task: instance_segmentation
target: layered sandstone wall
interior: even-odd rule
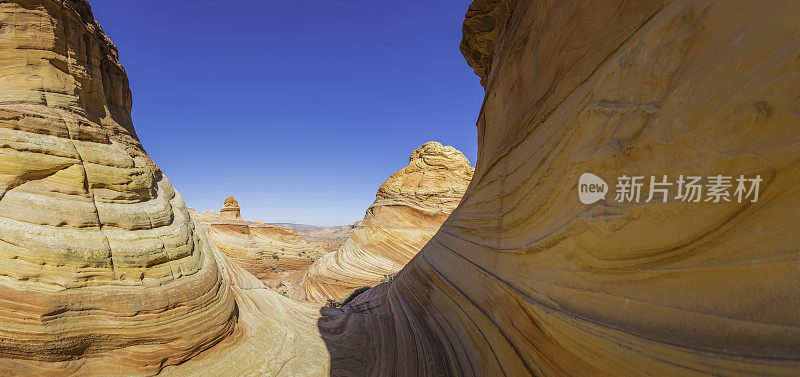
[[[7,1],[0,4],[0,132],[0,278],[0,357],[51,362],[67,361],[104,354],[113,355],[122,362],[167,363],[181,362],[230,334],[236,322],[235,301],[225,289],[216,264],[196,234],[182,200],[142,148],[134,132],[130,118],[131,99],[125,74],[117,58],[117,50],[93,19],[86,1]],[[155,352],[155,345],[169,348],[171,352]]]
[[[0,2],[0,375],[150,375],[203,354],[225,354],[227,349],[244,350],[215,360],[216,369],[240,368],[264,374],[327,373],[325,351],[313,328],[313,309],[291,306],[235,267],[196,229],[181,198],[142,147],[134,131],[130,116],[131,96],[125,73],[117,58],[117,50],[93,18],[86,0],[17,0]],[[316,364],[298,365],[293,358],[315,352]],[[254,357],[248,346],[265,352]],[[300,323],[307,323],[304,334],[298,329]]]
[[[474,170],[461,152],[452,147],[435,142],[428,142],[411,153],[407,166],[390,176],[379,189],[375,200],[367,210],[364,218],[342,246],[336,252],[325,255],[314,264],[290,292],[290,298],[319,302],[340,299],[356,288],[375,285],[401,269],[430,239],[460,201]]]
[[[364,293],[343,309],[326,309],[319,325],[332,356],[332,370],[344,369],[355,375],[435,375],[488,376],[563,375],[584,376],[797,375],[800,371],[800,253],[800,201],[800,58],[800,3],[793,1],[503,1],[475,0],[466,17],[462,50],[483,81],[487,94],[478,120],[479,154],[475,176],[462,201],[436,235],[393,281]],[[759,201],[686,203],[671,196],[667,202],[618,203],[612,196],[588,206],[578,200],[578,178],[589,171],[614,183],[619,176],[712,175],[763,177]],[[369,354],[353,354],[357,347],[370,350]]]

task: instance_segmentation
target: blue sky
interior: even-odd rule
[[[136,1],[92,1],[94,14],[119,49],[133,92],[133,116],[135,128],[147,152],[160,166],[190,206],[200,209],[217,209],[228,195],[238,198],[246,220],[338,225],[361,219],[381,183],[392,173],[405,166],[412,150],[432,139],[462,150],[474,165],[477,151],[476,120],[483,94],[479,81],[460,55],[461,24],[470,1],[279,1],[185,1],[142,0]]]

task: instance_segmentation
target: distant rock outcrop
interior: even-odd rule
[[[214,223],[223,224],[236,224],[247,225],[244,221],[241,216],[240,208],[237,200],[233,197],[228,197],[224,202],[218,218]]]
[[[338,250],[341,246],[349,237],[352,232],[356,229],[360,222],[357,221],[351,224],[341,226],[321,227],[298,224],[274,224],[276,225],[292,227],[313,247],[324,254]]]
[[[364,286],[372,286],[400,270],[432,237],[459,202],[470,181],[474,170],[461,152],[452,147],[435,142],[429,142],[412,152],[407,166],[389,177],[379,189],[375,201],[368,209],[364,218],[338,251],[324,256],[313,265],[299,283],[295,284],[290,294],[295,299],[323,302],[330,299],[340,299],[353,289]]]
[[[235,262],[254,275],[280,292],[288,290],[291,281],[298,278],[291,276],[296,272],[304,272],[322,253],[316,250],[292,228],[266,224],[259,222],[247,222],[242,218],[238,201],[232,197],[228,197],[219,213],[213,211],[200,213],[190,210],[191,215],[206,231],[210,240]]]

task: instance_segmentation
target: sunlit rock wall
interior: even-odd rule
[[[181,375],[243,371],[266,375],[324,374],[327,370],[324,347],[313,329],[313,309],[291,306],[244,271],[234,266],[195,229],[181,198],[145,152],[134,131],[130,116],[131,98],[126,75],[118,60],[117,50],[93,18],[86,0],[20,0],[0,2],[0,375],[149,375],[181,363]],[[316,359],[314,364],[298,364],[297,359]],[[215,355],[224,355],[203,363],[195,361]],[[202,369],[193,369],[185,363],[189,359]],[[304,332],[295,329],[307,322]]]
[[[575,376],[796,375],[800,374],[800,201],[800,3],[793,1],[476,1],[466,15],[462,51],[485,85],[486,95],[478,120],[479,155],[475,176],[461,203],[429,243],[392,282],[366,292],[341,310],[327,309],[319,324],[332,356],[332,369],[357,375],[440,375],[479,376],[570,375]],[[762,177],[759,201],[689,203],[678,200],[620,203],[611,195],[589,206],[578,201],[578,178],[585,172],[597,173],[613,186],[619,176],[714,175]]]

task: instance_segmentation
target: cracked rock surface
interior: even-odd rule
[[[116,49],[94,19],[86,0],[0,1],[0,375],[150,375],[168,370],[180,375],[244,371],[268,375],[326,374],[326,350],[314,327],[317,309],[291,303],[264,287],[257,279],[232,263],[193,225],[183,200],[141,146],[130,119],[131,95]],[[314,358],[314,364],[296,361]]]

